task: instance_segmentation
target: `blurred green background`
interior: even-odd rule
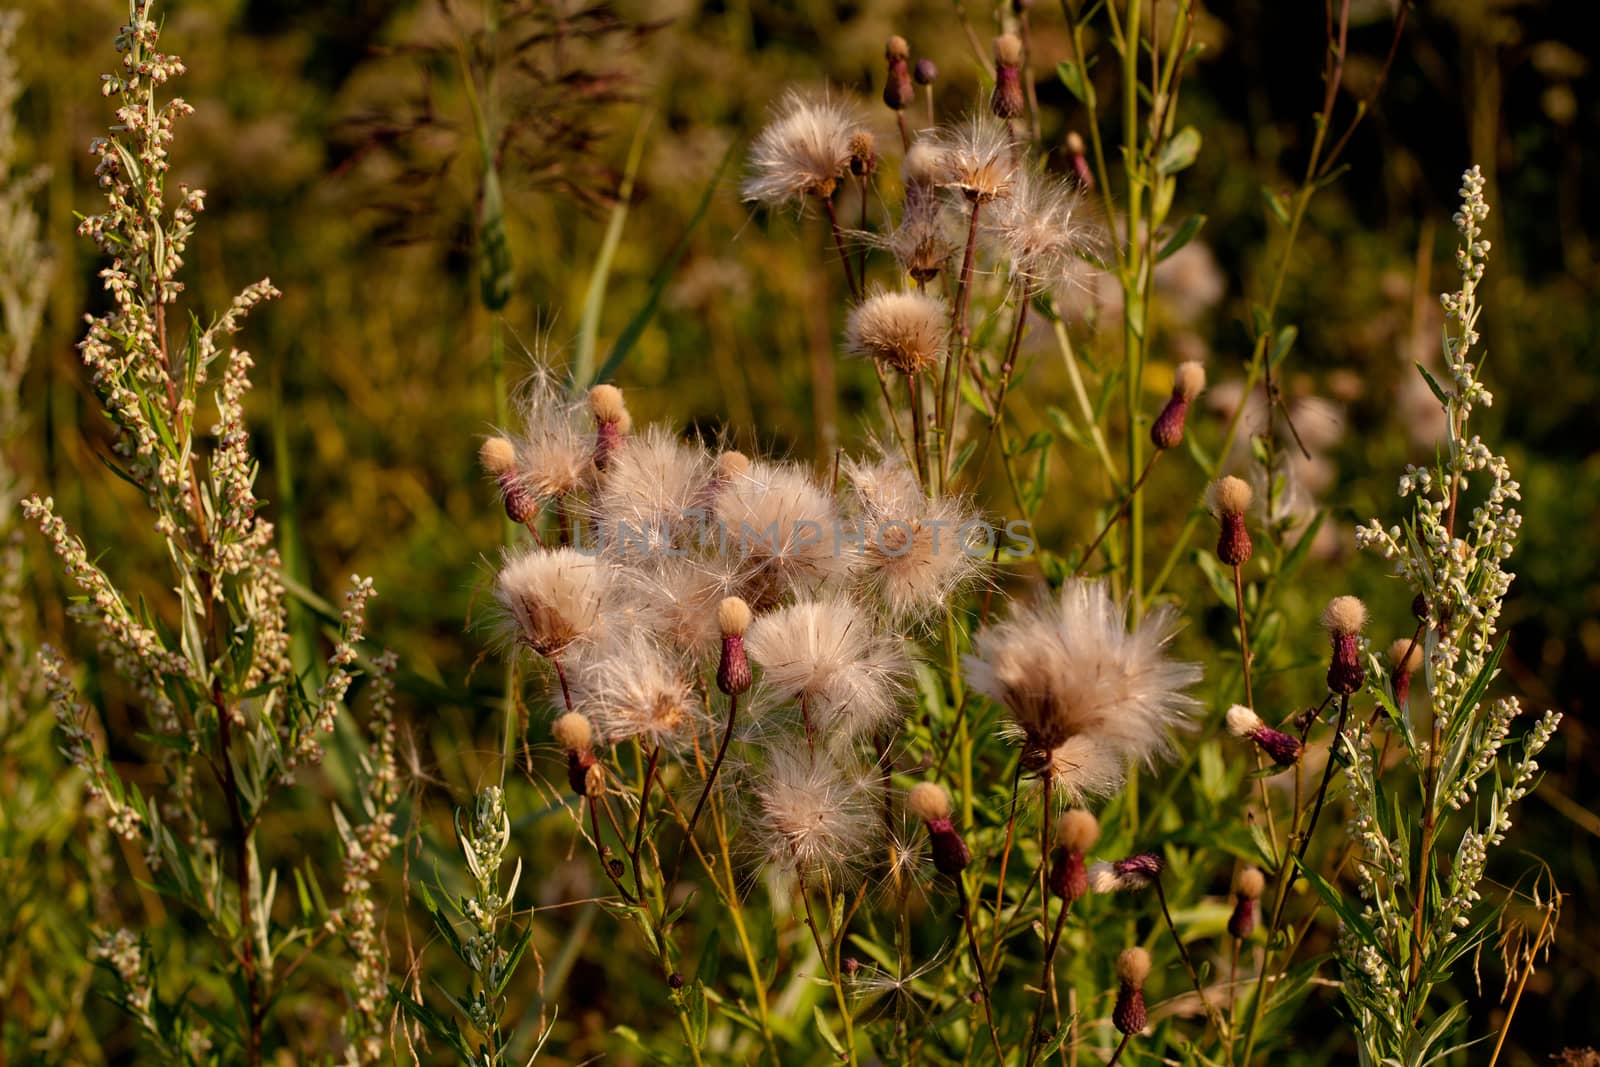
[[[843,299],[817,220],[752,214],[736,195],[743,146],[790,84],[855,89],[889,145],[894,123],[878,102],[884,38],[898,32],[941,66],[936,105],[948,117],[980,102],[979,74],[953,4],[861,0],[855,3],[504,3],[494,47],[485,44],[481,3],[374,0],[175,0],[165,5],[164,45],[189,63],[180,91],[198,110],[179,133],[176,176],[211,192],[185,278],[199,305],[220,306],[243,284],[268,274],[286,296],[253,318],[244,336],[258,363],[252,413],[263,466],[259,486],[283,532],[289,572],[311,589],[338,589],[351,572],[373,575],[379,592],[369,633],[402,657],[420,770],[458,798],[492,755],[442,741],[493,737],[499,671],[481,666],[481,610],[501,519],[475,462],[476,439],[496,420],[487,313],[479,305],[475,239],[481,161],[461,65],[494,72],[483,98],[496,138],[515,275],[505,319],[513,380],[526,374],[531,353],[556,366],[571,359],[607,226],[623,227],[603,290],[594,347],[602,361],[639,310],[656,301],[647,326],[615,372],[639,421],[665,419],[757,449],[810,458],[819,451],[810,359],[837,335]],[[1464,0],[1413,9],[1377,106],[1347,147],[1348,172],[1316,200],[1289,275],[1279,320],[1300,326],[1286,390],[1326,438],[1316,472],[1330,517],[1322,571],[1335,586],[1351,568],[1384,609],[1381,561],[1353,555],[1352,522],[1396,515],[1395,482],[1403,462],[1431,457],[1432,434],[1412,363],[1435,358],[1441,321],[1436,294],[1453,287],[1451,211],[1461,170],[1476,161],[1489,179],[1491,257],[1483,332],[1496,404],[1479,429],[1521,477],[1526,525],[1509,607],[1508,683],[1531,704],[1568,713],[1541,787],[1522,810],[1516,844],[1550,861],[1569,900],[1553,959],[1536,974],[1513,1035],[1527,1063],[1600,1038],[1600,921],[1583,906],[1600,891],[1592,847],[1600,833],[1600,760],[1585,722],[1600,659],[1600,456],[1595,417],[1598,333],[1596,39],[1576,30],[1583,4]],[[1154,364],[1200,353],[1222,384],[1249,358],[1248,300],[1260,296],[1276,244],[1261,192],[1297,182],[1322,96],[1323,4],[1242,0],[1209,4],[1196,31],[1206,50],[1184,85],[1180,116],[1205,136],[1173,212],[1209,216],[1198,243],[1168,266]],[[87,145],[110,118],[96,85],[126,6],[118,0],[12,0],[22,11],[22,157],[54,170],[40,202],[58,271],[24,401],[32,419],[18,465],[93,545],[115,545],[108,567],[133,590],[162,600],[157,541],[126,525],[140,503],[101,463],[108,439],[73,351],[82,311],[102,300],[91,250],[73,235],[74,214],[96,203]],[[1092,120],[1050,73],[1068,53],[1059,11],[1041,3],[1031,15],[1046,146]],[[1378,76],[1394,27],[1389,3],[1354,2],[1344,115]],[[1093,518],[1073,500],[1090,454],[1064,441],[1040,526],[1046,540],[1081,541]],[[865,367],[841,363],[837,410],[844,445],[864,444],[877,396]],[[44,633],[72,648],[51,568],[33,567]],[[1059,384],[1045,370],[1019,400],[1024,421],[1044,425]],[[1149,541],[1164,553],[1186,505],[1153,512]],[[969,2],[967,16],[983,39],[995,32],[991,10]],[[107,682],[112,728],[129,713]],[[621,213],[627,156],[642,151]],[[1486,980],[1482,1012],[1491,1018],[1498,989]],[[1505,857],[1507,879],[1527,857]]]

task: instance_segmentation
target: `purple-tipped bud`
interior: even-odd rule
[[[719,603],[717,615],[722,638],[722,646],[717,675],[718,688],[725,694],[731,696],[741,694],[750,688],[753,678],[744,644],[744,634],[750,623],[752,614],[745,601],[737,597],[727,597]]]
[[[601,384],[591,389],[588,399],[590,411],[595,420],[596,436],[593,462],[596,469],[603,472],[609,465],[610,457],[620,445],[623,438],[631,428],[631,420],[620,390],[610,384]]]
[[[1083,853],[1058,846],[1052,851],[1050,871],[1048,877],[1048,887],[1051,893],[1069,904],[1081,898],[1088,892],[1088,878]]]
[[[518,459],[516,447],[510,439],[498,436],[489,438],[482,445],[479,452],[480,461],[486,470],[494,476],[508,517],[515,523],[524,524],[537,515],[540,502],[526,485],[517,464]]]
[[[914,101],[915,92],[909,67],[909,48],[904,38],[897,35],[890,38],[886,46],[887,76],[883,92],[883,100],[888,107],[896,111],[906,110]]]
[[[931,854],[936,871],[949,876],[957,876],[970,864],[971,858],[970,850],[950,819],[940,818],[927,821]]]
[[[1337,694],[1347,696],[1359,691],[1364,681],[1364,670],[1360,657],[1359,634],[1365,623],[1367,616],[1365,605],[1354,596],[1341,596],[1331,600],[1323,614],[1323,623],[1330,633],[1332,652],[1326,680],[1330,690]]]
[[[1241,940],[1248,938],[1254,930],[1256,922],[1256,900],[1241,897],[1236,900],[1234,909],[1227,926],[1230,935]]]
[[[1150,973],[1151,961],[1148,953],[1142,948],[1135,947],[1124,950],[1119,956],[1116,967],[1119,980],[1119,991],[1112,1018],[1117,1030],[1126,1035],[1134,1035],[1143,1031],[1148,1022],[1143,986]]]
[[[1248,483],[1234,476],[1225,476],[1212,484],[1209,491],[1210,508],[1218,518],[1220,525],[1216,554],[1219,560],[1228,566],[1241,566],[1252,557],[1253,547],[1244,517],[1254,495]]]
[[[1263,726],[1250,735],[1250,739],[1278,766],[1289,767],[1296,763],[1302,756],[1304,745],[1298,738],[1272,728]]]
[[[1182,440],[1186,417],[1189,407],[1189,400],[1175,393],[1168,401],[1159,415],[1152,425],[1150,434],[1152,443],[1157,449],[1164,450],[1176,447]]]
[[[1182,442],[1186,417],[1191,403],[1203,389],[1205,384],[1205,372],[1203,364],[1197,361],[1186,361],[1179,364],[1175,371],[1173,389],[1169,400],[1151,427],[1151,441],[1157,449],[1164,450],[1173,448]]]
[[[1075,131],[1070,131],[1066,138],[1065,145],[1075,179],[1082,189],[1086,191],[1094,187],[1094,179],[1091,165],[1087,157],[1085,144],[1081,136]]]
[[[916,62],[913,72],[913,77],[916,84],[923,86],[931,86],[938,79],[938,68],[935,62],[931,59],[924,57]]]
[[[596,765],[597,760],[591,749],[569,751],[567,755],[567,774],[570,787],[577,796],[584,797],[589,795],[589,770]]]
[[[1020,71],[1021,41],[1012,34],[1004,34],[994,40],[994,54],[996,62],[996,84],[990,100],[992,113],[1003,120],[1013,119],[1023,114],[1026,105]]]

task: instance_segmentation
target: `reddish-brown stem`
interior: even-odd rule
[[[858,300],[861,294],[844,240],[843,232],[833,200],[831,196],[820,198],[825,206],[829,221],[834,243],[844,271],[848,291],[852,300]]]
[[[704,805],[711,793],[721,766],[728,750],[734,730],[738,706],[738,693],[729,696],[729,708],[726,726],[713,764],[686,828],[686,836],[692,838],[695,827]]]
[[[1241,565],[1235,563],[1232,568],[1235,593],[1237,618],[1239,629],[1244,687],[1247,707],[1254,710],[1255,706],[1253,697],[1251,656],[1247,629]]]
[[[1107,1061],[1107,1067],[1114,1067],[1119,1061],[1123,1052],[1130,1042],[1133,1035],[1129,1034],[1124,1034],[1115,1051],[1111,1059]]]
[[[1075,577],[1082,576],[1095,552],[1124,514],[1148,477],[1155,463],[1164,450],[1156,449],[1151,454],[1138,478],[1092,541],[1085,548],[1079,564],[1074,573]]]
[[[1297,865],[1301,864],[1308,847],[1321,812],[1337,759],[1337,755],[1349,707],[1349,695],[1340,694],[1340,707],[1324,773],[1319,787],[1310,819],[1302,834],[1295,858]],[[1293,872],[1287,872],[1291,878]]]
[[[955,877],[959,899],[961,918],[966,932],[971,954],[977,974],[988,1028],[997,1056],[996,1064],[1003,1064],[1005,1059],[993,1016],[992,1001],[986,970],[977,941],[971,913],[970,902],[963,875],[958,873]]]

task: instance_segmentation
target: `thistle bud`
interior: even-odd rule
[[[931,59],[924,57],[917,61],[913,70],[913,78],[916,84],[925,87],[932,86],[938,78],[938,68],[935,62]]]
[[[1245,867],[1238,875],[1234,888],[1235,906],[1227,927],[1231,936],[1243,940],[1250,936],[1256,924],[1256,903],[1264,891],[1266,881],[1261,871],[1254,867]]]
[[[1093,188],[1094,182],[1092,168],[1087,158],[1086,147],[1082,137],[1075,131],[1070,131],[1066,138],[1065,145],[1076,182],[1086,191]]]
[[[717,619],[722,638],[721,654],[717,674],[718,688],[725,694],[731,696],[742,694],[750,688],[753,678],[744,645],[744,636],[751,620],[751,610],[743,599],[736,597],[727,597],[718,604]]]
[[[996,84],[990,100],[992,113],[1004,120],[1014,119],[1021,115],[1026,108],[1019,67],[1022,51],[1021,41],[1014,34],[1002,34],[994,39],[993,52],[996,63]]]
[[[1242,705],[1235,705],[1228,710],[1226,717],[1227,728],[1234,736],[1251,740],[1280,767],[1290,767],[1299,760],[1303,751],[1303,744],[1298,738],[1267,726],[1254,711]]]
[[[1133,855],[1117,861],[1096,863],[1087,872],[1089,886],[1094,892],[1104,894],[1115,892],[1143,890],[1156,882],[1164,868],[1163,860],[1152,852]]]
[[[591,771],[598,770],[596,757],[592,749],[592,726],[585,717],[575,712],[568,712],[552,723],[552,736],[567,755],[567,772],[569,784],[577,796],[591,796],[589,779]]]
[[[1119,991],[1112,1018],[1117,1030],[1125,1035],[1134,1035],[1143,1031],[1149,1021],[1142,989],[1151,969],[1151,960],[1147,951],[1136,946],[1124,950],[1118,957],[1116,968],[1119,981]]]
[[[858,178],[869,176],[876,171],[878,161],[875,149],[875,137],[868,131],[862,130],[854,134],[849,141],[850,160],[849,165],[851,173]]]
[[[883,93],[883,100],[888,107],[896,111],[906,110],[914,101],[915,92],[909,67],[909,46],[903,37],[896,35],[889,38],[886,47],[887,75]]]
[[[1422,658],[1422,642],[1408,638],[1400,638],[1393,642],[1389,649],[1389,660],[1395,701],[1397,708],[1404,710],[1408,708],[1412,676],[1420,666]]]
[[[1056,825],[1056,846],[1052,853],[1047,883],[1051,893],[1069,904],[1082,897],[1089,890],[1084,854],[1099,838],[1099,826],[1094,814],[1082,809],[1070,809],[1062,814]]]
[[[608,467],[611,455],[631,428],[631,418],[626,407],[621,390],[610,384],[601,384],[591,389],[588,395],[588,406],[595,421],[596,437],[593,462],[596,469],[602,471]]]
[[[949,876],[957,876],[969,865],[971,858],[970,850],[951,820],[951,803],[947,791],[937,783],[923,782],[913,787],[907,798],[907,806],[912,814],[924,822],[929,834],[931,855],[936,871]]]
[[[1216,552],[1218,559],[1229,566],[1243,566],[1253,555],[1253,546],[1244,517],[1253,497],[1253,492],[1248,483],[1234,476],[1226,476],[1212,483],[1208,493],[1210,508],[1221,523]]]
[[[1169,400],[1151,427],[1151,440],[1157,450],[1167,450],[1175,447],[1182,442],[1187,412],[1191,403],[1205,387],[1206,378],[1204,366],[1197,361],[1186,361],[1179,364],[1175,371],[1173,388]]]
[[[1359,634],[1367,619],[1367,611],[1363,602],[1354,596],[1341,596],[1330,601],[1322,616],[1323,625],[1329,631],[1332,650],[1326,681],[1330,691],[1347,697],[1359,690],[1364,682],[1364,669],[1360,661]]]
[[[524,524],[537,514],[539,506],[537,498],[527,486],[517,468],[517,455],[515,446],[511,440],[501,435],[486,439],[479,451],[480,463],[487,472],[495,477],[508,517],[515,523]]]

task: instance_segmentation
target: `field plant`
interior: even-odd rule
[[[818,452],[810,461],[737,446],[758,428],[636,421],[624,357],[653,314],[659,288],[600,359],[601,306],[648,123],[636,133],[566,367],[541,343],[517,388],[502,316],[516,278],[501,184],[517,166],[516,123],[496,101],[524,52],[558,44],[563,23],[537,6],[496,6],[449,58],[471,104],[478,311],[489,315],[485,433],[438,446],[475,451],[483,472],[485,590],[463,632],[485,665],[484,751],[424,751],[440,688],[364,645],[372,581],[355,577],[340,610],[286,575],[246,412],[252,359],[233,344],[247,314],[280,293],[263,279],[213,317],[186,308],[181,270],[206,194],[167,178],[186,105],[151,0],[132,0],[103,89],[116,118],[92,147],[104,203],[78,225],[100,254],[104,294],[77,349],[112,436],[107,465],[149,514],[170,571],[154,582],[90,551],[43,495],[20,502],[77,591],[69,609],[120,681],[80,694],[66,656],[40,644],[9,596],[0,727],[27,732],[46,702],[88,819],[68,821],[84,859],[85,919],[61,923],[148,1057],[165,1062],[868,1064],[1249,1064],[1328,1061],[1354,1046],[1363,1064],[1476,1063],[1488,1039],[1463,978],[1499,946],[1507,998],[1492,1062],[1548,940],[1561,896],[1541,871],[1507,889],[1485,873],[1561,719],[1553,712],[1518,730],[1522,706],[1498,681],[1520,486],[1480,434],[1485,198],[1476,167],[1461,180],[1459,289],[1445,296],[1440,373],[1417,367],[1441,426],[1433,462],[1400,473],[1396,508],[1351,532],[1391,566],[1334,567],[1318,405],[1284,395],[1299,329],[1279,314],[1291,261],[1394,57],[1370,64],[1365,97],[1348,102],[1350,3],[1329,6],[1321,99],[1292,185],[1260,191],[1269,239],[1240,350],[1211,356],[1185,345],[1171,291],[1208,221],[1178,207],[1206,141],[1180,107],[1203,13],[1191,1],[1064,2],[1055,25],[1071,56],[1049,71],[1035,58],[1043,9],[1001,4],[991,40],[955,5],[969,55],[920,56],[904,36],[888,38],[870,104],[841,86],[776,87],[767,123],[741,147],[750,242],[792,243],[818,280],[828,335],[805,367]],[[13,179],[0,124],[0,237],[13,253],[0,278],[10,404],[43,291],[26,179]],[[87,989],[50,980],[30,995],[71,1014]],[[624,25],[585,5],[577,29],[603,39]],[[857,426],[839,415],[852,385],[875,410]],[[40,836],[6,817],[7,861]],[[1044,110],[1061,89],[1076,130]],[[298,639],[316,619],[327,647]],[[366,712],[347,707],[362,673]]]

